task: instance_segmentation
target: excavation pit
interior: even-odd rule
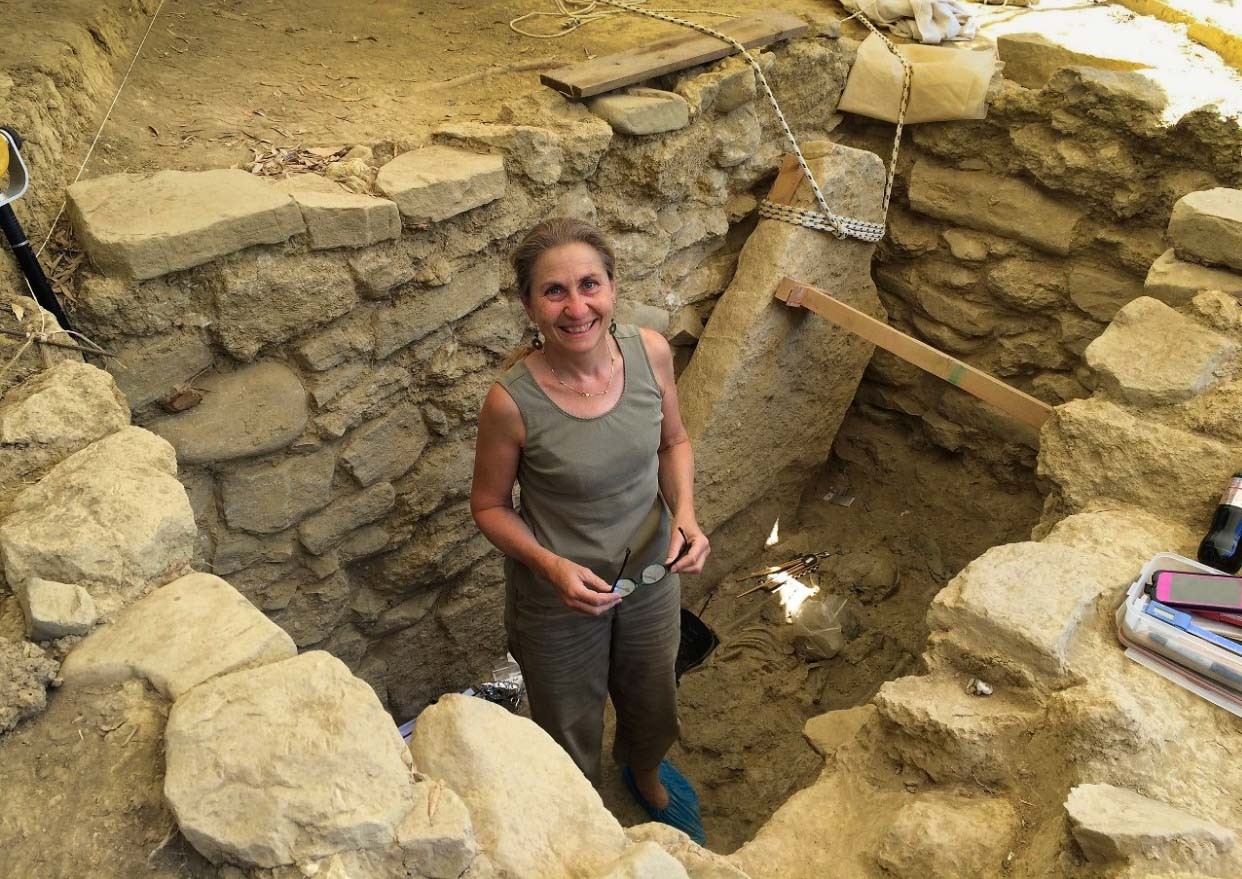
[[[1236,875],[1237,720],[1126,663],[1113,640],[1110,611],[1143,559],[1159,549],[1188,553],[1238,455],[1239,271],[1172,214],[1187,194],[1240,187],[1237,74],[1174,27],[1112,7],[994,11],[983,30],[1007,65],[990,87],[986,120],[911,125],[902,146],[885,239],[872,248],[758,216],[788,147],[747,67],[735,58],[654,78],[664,129],[645,134],[537,84],[538,67],[669,36],[665,25],[616,17],[538,46],[508,30],[509,5],[426,4],[415,15],[378,10],[357,33],[345,9],[289,11],[223,5],[181,10],[152,33],[45,254],[77,329],[117,354],[107,377],[49,369],[61,351],[23,353],[3,375],[6,436],[0,541],[10,586],[0,590],[0,635],[22,650],[21,726],[0,738],[0,827],[0,873],[58,876],[87,863],[101,875],[238,876],[207,861],[162,793],[161,741],[177,679],[136,659],[119,688],[67,681],[41,716],[35,703],[73,642],[29,643],[15,582],[28,574],[84,587],[104,617],[191,568],[220,575],[305,655],[336,655],[400,720],[487,676],[504,649],[497,555],[474,529],[466,503],[478,402],[525,331],[504,258],[525,229],[556,212],[592,218],[618,244],[623,320],[656,328],[672,341],[715,552],[711,570],[685,585],[685,602],[721,636],[715,653],[681,681],[683,738],[672,755],[701,788],[713,865],[757,876],[1085,875],[1138,868],[1138,856],[1212,876]],[[33,62],[1,69],[37,186],[16,205],[33,241],[43,240],[92,134],[50,110],[69,102],[101,117],[154,10],[114,3],[90,12],[19,13]],[[807,34],[766,48],[759,60],[832,202],[875,220],[893,126],[834,111],[864,29],[803,0],[780,5],[809,22]],[[771,301],[776,267],[1057,408],[1042,434],[824,320]],[[795,645],[789,598],[746,591],[738,576],[811,552],[827,552],[813,587],[834,600],[843,643],[827,658]],[[601,839],[545,861],[535,874],[515,868],[480,795],[448,782],[475,825],[445,836],[518,875],[605,875],[605,861],[643,848],[600,813]],[[72,498],[112,496],[65,460],[86,449],[141,516],[92,523],[72,546],[49,546]],[[1178,833],[1098,831],[1099,814],[1140,794],[1157,818],[1177,809]],[[51,793],[84,755],[94,767],[134,760],[134,788],[98,778],[100,795]],[[331,875],[384,876],[379,867],[307,844],[297,859]],[[625,826],[644,819],[612,779],[600,793]],[[409,164],[451,176],[469,192],[411,184]],[[1168,741],[1194,748],[1196,764],[1167,768]],[[29,300],[14,295],[16,327],[39,329]],[[657,837],[662,849],[687,863],[709,856]],[[428,716],[447,729],[459,703],[444,698]],[[1118,38],[1106,48],[1073,36],[1099,28]],[[1136,358],[1176,336],[1179,356]],[[409,41],[472,49],[410,54]],[[20,432],[53,421],[59,433]],[[6,362],[22,341],[2,339]]]

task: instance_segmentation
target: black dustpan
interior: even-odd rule
[[[720,641],[714,633],[696,614],[683,607],[680,614],[680,641],[675,664],[676,678],[678,682],[685,672],[702,664]]]

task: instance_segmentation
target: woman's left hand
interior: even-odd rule
[[[669,568],[671,572],[693,574],[701,573],[711,550],[708,538],[695,520],[687,522],[674,522],[669,546],[665,562],[666,566],[681,553],[683,544],[689,542],[689,548],[681,558]]]

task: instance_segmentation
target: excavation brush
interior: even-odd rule
[[[71,329],[69,322],[51,288],[34,251],[12,207],[12,203],[27,191],[29,180],[28,171],[20,152],[21,138],[14,130],[6,126],[0,126],[0,180],[7,181],[0,193],[0,225],[34,297],[41,307],[52,314],[64,330]]]

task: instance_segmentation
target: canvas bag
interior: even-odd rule
[[[912,65],[911,97],[905,118],[906,123],[976,119],[986,118],[986,92],[997,66],[995,48],[971,50],[961,48],[909,44],[897,46],[898,50]],[[895,123],[898,118],[904,68],[876,34],[871,34],[861,43],[837,110]]]

